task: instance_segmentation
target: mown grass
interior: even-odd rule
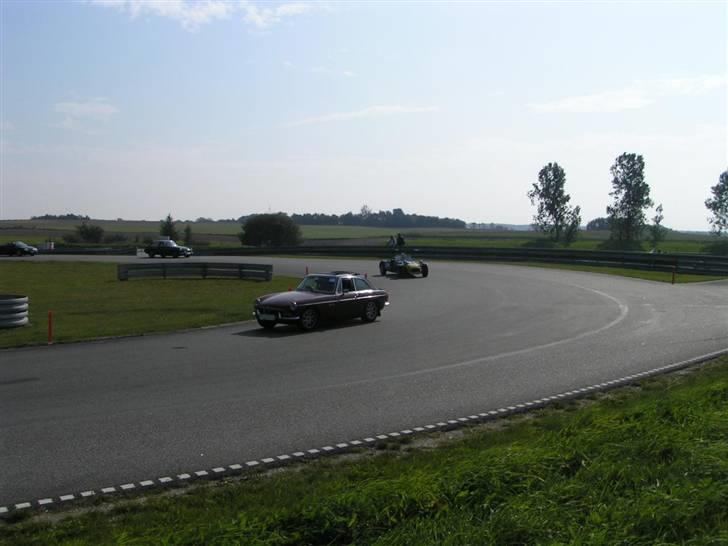
[[[286,290],[289,286],[297,284],[297,280],[284,277],[275,277],[270,283],[229,279],[138,279],[122,282],[117,280],[115,264],[84,262],[60,262],[4,261],[0,263],[0,293],[28,295],[30,326],[0,330],[0,347],[5,347],[43,343],[47,343],[48,311],[54,311],[54,337],[57,342],[83,340],[109,336],[133,335],[198,327],[251,319],[253,300],[261,294]]]
[[[547,241],[536,236],[528,236],[522,233],[520,237],[471,237],[460,239],[427,237],[421,238],[409,237],[407,246],[418,246],[425,247],[430,246],[476,248],[521,248],[538,247],[540,243],[546,247]],[[662,252],[673,253],[703,253],[709,241],[693,240],[671,240],[660,243],[659,248]],[[580,239],[567,248],[571,250],[601,250],[606,239]],[[644,250],[649,250],[649,244],[643,243]]]
[[[32,520],[0,526],[0,545],[160,544],[165,545],[300,545],[350,544],[407,545],[537,544],[628,545],[667,544],[716,545],[728,543],[728,356],[686,374],[674,374],[599,396],[589,404],[578,402],[503,421],[499,425],[475,427],[449,437],[435,436],[431,441],[399,444],[380,451],[364,451],[356,458],[321,460],[292,470],[186,489],[174,495],[156,494],[52,521]]]

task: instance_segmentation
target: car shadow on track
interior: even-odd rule
[[[375,275],[371,277],[390,280],[394,281],[399,280],[419,280],[424,279],[424,277],[418,276],[409,275],[393,274],[383,275]]]
[[[257,328],[233,333],[230,335],[258,338],[271,338],[273,339],[285,337],[285,338],[302,335],[313,335],[313,334],[359,327],[370,326],[377,324],[379,320],[370,323],[366,323],[357,319],[351,319],[350,321],[335,323],[323,323],[311,331],[302,331],[296,325],[280,324],[273,329]]]

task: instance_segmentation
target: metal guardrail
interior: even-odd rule
[[[721,256],[697,254],[674,254],[639,252],[556,249],[438,247],[404,247],[405,252],[423,259],[471,260],[480,261],[560,263],[616,267],[704,275],[728,276],[728,256]],[[296,247],[261,248],[246,248],[216,251],[217,255],[292,255],[366,257],[388,258],[396,251],[379,246],[302,246]]]
[[[172,277],[200,277],[204,279],[209,278],[236,278],[250,280],[271,281],[273,274],[273,266],[268,264],[250,264],[201,262],[168,263],[157,262],[149,263],[117,264],[117,279],[123,281],[132,278],[140,278],[161,277],[165,279]]]
[[[593,265],[705,275],[728,276],[728,256],[679,253],[675,254],[616,251],[525,248],[440,247],[427,247],[407,246],[403,250],[422,259],[437,259],[456,260],[533,262]],[[200,247],[195,249],[195,256],[217,255],[222,256],[264,256],[269,255],[361,257],[382,259],[393,256],[393,249],[381,246],[326,245],[321,246],[274,247],[221,249]],[[135,248],[118,247],[99,249],[60,249],[42,252],[57,254],[135,255]]]

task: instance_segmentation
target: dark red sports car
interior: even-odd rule
[[[327,274],[312,274],[305,277],[294,291],[290,291],[262,296],[256,300],[254,315],[261,326],[269,329],[280,323],[297,324],[302,330],[313,330],[322,320],[346,320],[359,317],[366,322],[372,322],[380,315],[383,308],[389,304],[387,291],[375,288],[365,277],[357,274],[336,272]]]

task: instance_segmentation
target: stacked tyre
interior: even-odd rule
[[[0,328],[10,328],[23,326],[28,324],[28,297],[17,295],[0,295]]]

